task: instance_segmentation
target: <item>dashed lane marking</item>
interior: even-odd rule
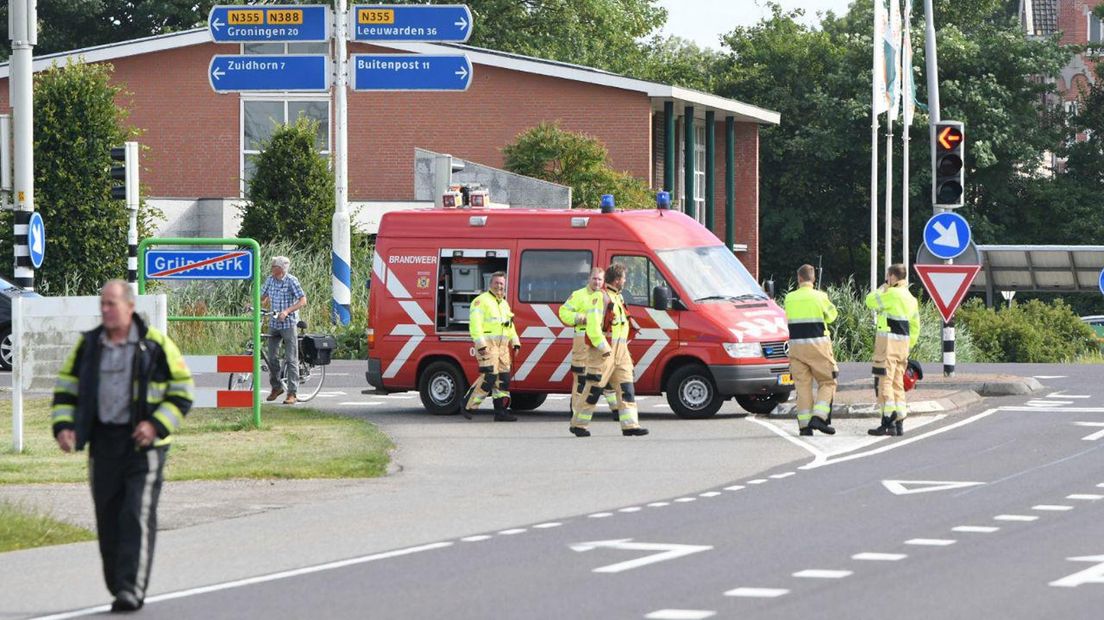
[[[674,609],[663,609],[647,614],[644,618],[654,620],[701,620],[712,617],[716,615],[716,611],[698,610]]]
[[[1059,512],[1072,510],[1074,506],[1064,505],[1036,505],[1032,507],[1033,510],[1044,511],[1048,511]]]
[[[473,535],[475,536],[470,536],[459,539],[464,542],[477,542],[487,540],[493,537],[489,535]]]
[[[731,486],[725,487],[725,490],[732,491],[737,491],[741,490],[745,488],[743,485],[735,485]],[[1104,483],[1098,486],[1104,487]]]
[[[558,527],[562,526],[562,522],[550,522],[538,524],[533,526],[534,529],[546,529]]]
[[[642,507],[635,506],[631,506],[633,507],[628,507],[619,509],[618,512],[627,513],[631,513],[640,511]]]
[[[785,472],[777,474],[771,475],[770,474],[769,478],[776,479],[783,479],[795,475],[796,472]]]
[[[601,512],[588,515],[588,518],[604,518],[608,517],[613,516],[613,513],[607,512]]]
[[[1037,375],[1032,378],[1041,379],[1056,379],[1067,378],[1067,376],[1061,375]]]
[[[808,569],[793,573],[793,577],[802,578],[829,579],[841,579],[850,576],[854,572],[847,570],[815,569]]]
[[[723,595],[733,597],[762,598],[776,598],[789,593],[789,589],[775,588],[740,587],[725,592]]]
[[[959,526],[952,528],[952,531],[970,533],[992,533],[1000,530],[1000,528],[995,526]]]
[[[1028,522],[1038,520],[1039,516],[1029,515],[1020,515],[1002,514],[994,517],[994,520],[1002,521],[1023,522]]]
[[[514,529],[509,529],[497,532],[499,535],[503,535],[507,536],[520,534],[525,532],[528,530],[525,528],[512,528]]]
[[[763,484],[769,481],[766,479],[753,479],[755,480],[750,480],[746,483],[748,484],[755,485]]]
[[[884,553],[870,552],[863,552],[852,556],[852,560],[869,561],[898,561],[907,558],[907,554]]]
[[[681,497],[683,498],[678,498],[674,500],[675,502],[682,503],[686,503],[696,501],[696,498],[692,497]]]
[[[919,546],[947,546],[955,544],[957,540],[949,539],[938,539],[916,538],[905,541],[905,544]]]
[[[657,502],[653,502],[646,505],[649,507],[662,507],[670,505],[670,502],[666,502],[661,501]]]
[[[1089,501],[1094,501],[1104,499],[1104,495],[1096,494],[1072,494],[1067,496],[1067,499]]]
[[[715,497],[722,494],[720,492],[712,491],[708,492],[704,492],[700,494],[700,497],[704,497],[708,498]]]

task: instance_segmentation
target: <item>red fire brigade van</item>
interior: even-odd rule
[[[737,259],[710,231],[684,214],[663,209],[603,213],[596,210],[428,209],[387,213],[381,221],[373,261],[368,323],[368,383],[382,393],[417,390],[426,409],[435,414],[458,413],[464,393],[478,373],[468,329],[469,303],[488,286],[492,272],[507,272],[507,297],[523,347],[513,365],[511,392],[514,411],[539,408],[548,394],[571,392],[570,355],[573,330],[560,324],[556,311],[573,291],[585,285],[591,268],[618,262],[628,267],[624,294],[636,331],[629,345],[635,365],[637,395],[665,394],[673,411],[682,418],[705,418],[713,415],[732,396],[747,411],[765,414],[787,399],[793,387],[788,358],[788,332],[784,314]]]

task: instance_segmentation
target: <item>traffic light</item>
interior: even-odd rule
[[[965,141],[963,123],[955,121],[940,121],[933,126],[932,141],[932,184],[933,206],[937,208],[952,209],[962,207],[964,203],[964,173]]]
[[[113,165],[110,169],[110,176],[113,182],[111,190],[111,198],[117,200],[125,200],[129,208],[136,208],[139,200],[138,185],[138,142],[128,142],[123,146],[110,148],[110,156],[113,162],[119,162],[123,165]],[[120,180],[122,184],[114,184]]]

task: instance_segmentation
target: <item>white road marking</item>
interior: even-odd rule
[[[1104,430],[1102,430],[1082,437],[1082,440],[1089,441],[1095,441],[1104,437]],[[1088,422],[1075,422],[1075,425],[1085,427],[1092,427],[1097,428],[1104,427],[1104,423]]]
[[[1053,587],[1076,587],[1085,584],[1104,584],[1104,555],[1091,556],[1071,557],[1066,559],[1070,561],[1085,562],[1094,562],[1099,563],[1092,567],[1047,584]]]
[[[567,396],[559,395],[549,395],[545,398],[548,400],[563,400],[567,399]]]
[[[1056,407],[1073,404],[1073,401],[1047,400],[1032,400],[1025,403],[1028,408],[1041,408]]]
[[[903,447],[910,444],[960,427],[977,421],[1003,410],[1003,408],[993,408],[965,419],[933,430],[919,435],[915,435],[907,439],[892,442],[877,448],[863,452],[826,460],[815,460],[809,464],[800,467],[797,469],[812,469],[824,466],[872,456]],[[946,417],[945,415],[933,416],[932,423]]]
[[[869,552],[863,552],[852,556],[852,560],[869,561],[898,561],[907,558],[906,554],[883,553]]]
[[[1104,407],[1055,407],[1033,406],[1002,406],[998,410],[1013,412],[1044,412],[1067,413],[1104,413]]]
[[[558,527],[562,526],[562,522],[550,522],[538,524],[533,526],[534,529],[545,529]]]
[[[756,485],[762,484],[768,482],[768,480],[766,479],[756,479],[752,480],[748,480],[747,484]]]
[[[664,403],[658,403],[652,406],[659,408],[668,408],[670,404]]]
[[[1029,515],[1016,515],[1002,514],[994,517],[994,520],[1003,521],[1028,522],[1038,520],[1039,516]]]
[[[381,405],[384,403],[376,402],[354,401],[344,401],[337,404],[340,406],[370,406]]]
[[[670,503],[669,502],[665,502],[659,501],[661,502],[655,502],[647,504],[648,507],[662,507],[670,505]]]
[[[682,498],[678,498],[673,501],[681,503],[686,503],[696,501],[696,498],[692,497],[684,497]]]
[[[786,472],[784,473],[770,475],[769,478],[776,479],[783,479],[795,475],[796,472]]]
[[[1104,483],[1099,483],[1095,486],[1097,486],[1097,488],[1104,488]]]
[[[1056,511],[1054,512],[1068,511],[1073,509],[1073,506],[1063,505],[1036,505],[1032,507],[1033,510],[1044,511]]]
[[[588,518],[604,518],[608,517],[613,516],[613,513],[607,512],[601,512],[588,515]]]
[[[381,553],[279,572],[163,594],[146,598],[145,603],[154,603],[252,585],[357,565],[380,560],[409,555],[421,552],[453,546],[453,542],[439,542]],[[35,620],[59,620],[98,614],[109,610],[109,606],[101,605],[100,606],[40,617]]]
[[[753,416],[749,416],[744,419],[757,424],[766,428],[775,434],[789,442],[811,453],[814,457],[814,464],[821,462],[827,459],[827,455],[819,449],[814,446],[795,437],[779,428],[769,421],[760,420]]]
[[[724,596],[737,597],[762,598],[774,598],[782,596],[790,592],[788,589],[772,588],[740,587],[725,592]]]
[[[655,620],[701,620],[712,617],[716,615],[716,611],[675,609],[664,609],[651,612],[645,616],[646,619]]]
[[[731,486],[725,487],[725,490],[732,491],[736,491],[741,490],[745,488],[743,485],[735,485]],[[1104,487],[1104,483],[1103,482],[1100,486]]]
[[[883,480],[882,483],[885,488],[896,495],[903,495],[955,489],[986,484],[982,482],[961,481],[901,480]]]
[[[415,395],[399,394],[392,394],[388,395],[381,396],[381,398],[392,400],[406,400],[415,398]]]
[[[1067,395],[1060,391],[1058,392],[1054,392],[1045,396],[1048,398],[1056,398],[1079,399],[1086,399],[1091,398],[1091,395]]]
[[[516,528],[512,529],[509,529],[497,532],[500,535],[504,535],[508,536],[511,535],[515,535],[526,532],[526,528]]]
[[[1032,378],[1041,379],[1054,379],[1067,378],[1067,376],[1061,375],[1037,375]]]
[[[708,492],[704,492],[700,494],[700,497],[704,497],[708,498],[717,496],[722,494],[720,492],[712,491]]]
[[[812,569],[808,569],[793,573],[793,577],[802,578],[833,579],[841,579],[850,576],[854,572],[846,570]]]
[[[619,509],[618,512],[626,513],[630,513],[637,512],[641,510],[641,507],[633,506],[635,507],[628,507]]]
[[[903,544],[921,546],[948,546],[956,543],[956,541],[952,539],[936,539],[916,538],[905,541],[905,543]]]
[[[1104,495],[1096,494],[1071,494],[1066,497],[1066,499],[1079,500],[1090,501],[1094,501],[1104,499]]]
[[[606,548],[627,551],[649,551],[658,552],[639,558],[597,568],[592,571],[598,573],[617,573],[668,560],[713,549],[713,546],[661,543],[632,542],[632,538],[625,539],[586,542],[570,545],[571,549],[577,552],[585,552],[601,548]]]
[[[459,539],[464,542],[477,542],[487,540],[493,537],[489,535],[473,535],[475,536],[470,536]]]
[[[952,531],[970,533],[992,533],[1000,530],[1000,528],[995,526],[959,526],[952,528]]]

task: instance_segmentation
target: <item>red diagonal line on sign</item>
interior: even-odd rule
[[[163,277],[203,267],[212,264],[247,255],[249,251],[240,251],[215,257],[201,261],[163,271],[148,276],[154,278]]]

